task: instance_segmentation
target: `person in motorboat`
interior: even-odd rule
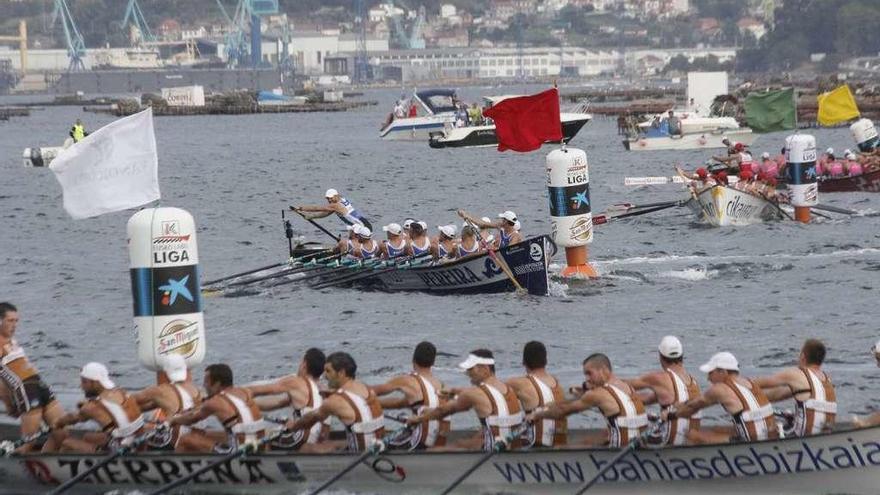
[[[379,245],[379,250],[380,254],[383,258],[390,259],[405,256],[407,252],[408,241],[400,224],[392,223],[387,225],[383,226],[383,230],[386,234],[387,239]]]
[[[118,386],[110,379],[108,369],[101,363],[91,362],[84,365],[80,373],[81,385],[86,400],[80,403],[76,411],[64,415],[51,425],[52,431],[42,449],[42,453],[67,452],[90,453],[105,451],[121,445],[126,445],[146,431],[145,421],[140,408],[134,397]],[[75,437],[67,427],[88,422],[96,422],[100,431],[89,431]]]
[[[340,220],[347,225],[354,225],[358,224],[366,227],[372,230],[372,225],[363,214],[352,205],[351,201],[341,196],[337,190],[330,188],[325,193],[325,197],[328,203],[327,205],[309,205],[291,206],[290,209],[304,214],[307,219],[323,218],[331,215],[336,214]]]
[[[455,257],[456,241],[456,226],[451,224],[438,226],[438,234],[431,241],[432,253],[435,261]]]
[[[830,378],[822,368],[826,355],[826,347],[821,341],[814,339],[807,339],[803,345],[798,358],[798,366],[787,368],[771,376],[753,378],[752,382],[763,389],[771,403],[791,399],[795,400],[792,434],[801,437],[831,431],[834,427],[837,409],[835,388]]]
[[[482,110],[478,104],[475,101],[468,110],[468,116],[472,126],[473,125],[476,126],[483,125],[482,121],[483,119]]]
[[[498,219],[493,221],[487,221],[483,218],[478,218],[470,214],[462,209],[458,209],[457,213],[461,218],[475,225],[480,228],[493,228],[498,229],[499,235],[495,242],[495,248],[500,249],[522,242],[523,238],[516,227],[518,221],[515,212],[508,210],[498,214]]]
[[[406,423],[411,426],[445,418],[453,414],[474,410],[479,420],[480,430],[478,434],[455,443],[454,447],[466,449],[481,449],[486,452],[494,451],[498,442],[504,443],[509,449],[519,449],[522,445],[520,429],[524,426],[525,417],[523,413],[522,406],[513,389],[495,376],[495,361],[493,353],[486,349],[477,349],[470,352],[466,360],[458,365],[468,376],[472,386],[459,391],[453,399],[435,408],[431,408],[407,419]]]
[[[323,405],[322,387],[319,381],[324,372],[326,356],[319,348],[308,348],[304,354],[298,365],[296,373],[287,375],[263,384],[250,385],[246,387],[253,395],[256,403],[262,412],[288,408],[294,418],[299,418]],[[305,445],[313,445],[326,440],[329,436],[330,426],[328,422],[317,422],[309,428],[283,434],[271,443],[272,450],[299,450]]]
[[[595,408],[606,418],[607,430],[600,437],[588,439],[587,444],[606,445],[612,448],[620,448],[642,434],[647,428],[649,423],[643,403],[634,389],[614,374],[610,360],[605,354],[597,353],[586,358],[583,362],[583,369],[588,389],[577,399],[552,404],[548,408],[528,414],[528,421],[538,421],[542,419],[559,419]]]
[[[658,347],[658,356],[661,369],[632,379],[623,380],[636,390],[643,393],[639,395],[647,406],[656,402],[660,407],[661,413],[666,411],[675,404],[685,402],[700,395],[700,388],[695,378],[687,372],[684,366],[683,345],[676,336],[664,336]],[[650,439],[654,444],[669,446],[685,444],[690,431],[700,429],[700,413],[688,418],[681,418],[663,423],[657,436]]]
[[[410,240],[407,246],[407,255],[411,257],[421,256],[426,254],[432,252],[432,242],[427,233],[427,224],[423,221],[415,221],[410,226]]]
[[[380,254],[380,249],[379,244],[372,237],[372,231],[367,227],[360,225],[353,225],[353,231],[357,237],[358,247],[350,254],[354,257],[362,260],[366,260],[378,257]]]
[[[357,365],[353,357],[346,352],[333,352],[327,357],[324,367],[324,373],[330,392],[319,407],[297,419],[286,422],[286,429],[290,431],[309,430],[314,425],[325,421],[332,417],[337,418],[345,427],[346,441],[337,441],[331,440],[303,446],[302,452],[324,453],[336,451],[361,452],[374,447],[385,436],[383,409],[377,396],[368,385],[356,379]]]
[[[681,120],[675,116],[673,110],[669,110],[668,115],[666,120],[667,122],[668,131],[670,136],[679,136],[683,134],[682,129]]]
[[[51,425],[64,415],[64,411],[49,387],[42,379],[38,371],[27,357],[24,350],[15,339],[19,318],[18,308],[8,302],[0,302],[0,399],[5,407],[6,414],[20,420],[20,430],[23,437],[37,433],[44,422]],[[22,451],[28,451],[34,446],[28,445]]]
[[[74,143],[77,143],[90,134],[86,131],[84,125],[80,119],[76,119],[75,123],[72,127],[69,132],[69,137],[72,138]]]
[[[855,154],[850,150],[848,149],[844,151],[844,172],[850,176],[857,176],[862,175],[863,171],[863,167],[858,161]]]
[[[701,395],[668,408],[662,416],[664,420],[669,421],[692,417],[700,411],[714,405],[720,405],[732,418],[733,426],[727,427],[703,428],[689,432],[688,443],[699,444],[725,443],[731,441],[751,442],[778,438],[778,433],[771,404],[760,387],[740,374],[738,363],[734,355],[728,352],[719,352],[712,356],[709,361],[700,367],[700,371],[708,374],[710,385]]]
[[[866,417],[853,416],[853,426],[861,428],[880,425],[880,411],[877,411]],[[878,368],[880,368],[880,341],[877,341],[871,349],[874,359]]]
[[[172,426],[181,425],[190,426],[212,417],[219,421],[224,430],[194,428],[188,433],[181,436],[175,451],[181,453],[202,453],[225,452],[247,443],[259,443],[270,431],[268,423],[262,419],[262,414],[251,393],[247,388],[235,386],[232,369],[226,364],[220,363],[210,365],[205,368],[203,384],[208,396],[202,403],[194,408],[171,417],[168,422]],[[262,444],[261,449],[265,450],[269,447]]]
[[[523,347],[522,362],[526,375],[508,379],[505,383],[513,389],[527,414],[544,409],[564,400],[564,391],[558,379],[546,371],[547,361],[547,351],[545,345],[538,341],[530,341]],[[567,417],[557,419],[545,419],[529,423],[529,427],[524,436],[526,440],[526,447],[558,447],[567,444]]]
[[[437,349],[431,342],[424,341],[416,345],[412,357],[412,371],[392,378],[383,384],[371,386],[376,395],[380,397],[380,402],[384,410],[395,409],[408,409],[413,415],[417,415],[428,409],[438,407],[447,401],[443,394],[445,387],[441,380],[431,372],[436,360]],[[388,445],[392,448],[411,450],[419,450],[446,445],[447,435],[450,430],[450,422],[446,420],[433,420],[420,423],[411,428],[403,428],[387,438]]]
[[[201,390],[192,382],[185,359],[181,354],[172,353],[164,357],[161,361],[161,369],[167,381],[131,394],[145,415],[145,419],[155,424],[164,422],[168,418],[198,406],[202,401]],[[149,448],[157,450],[171,450],[175,449],[181,436],[190,432],[189,426],[178,425],[161,433],[152,436],[148,442]]]

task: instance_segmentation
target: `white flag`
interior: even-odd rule
[[[118,120],[96,131],[71,147],[64,150],[49,164],[62,188],[64,209],[75,219],[81,219],[140,206],[160,198],[158,179],[158,160],[151,107],[141,112]]]

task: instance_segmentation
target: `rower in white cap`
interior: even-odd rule
[[[480,431],[479,435],[456,442],[455,447],[469,449],[481,448],[487,452],[493,451],[497,442],[505,442],[511,450],[521,447],[521,441],[515,431],[524,424],[524,416],[521,404],[513,389],[495,376],[495,361],[493,353],[486,349],[476,349],[469,354],[466,360],[458,365],[468,376],[473,386],[460,391],[454,399],[439,406],[422,411],[419,415],[408,418],[407,425],[414,425],[442,419],[453,414],[473,410],[480,421]]]
[[[410,241],[409,239],[407,254],[409,256],[420,256],[430,252],[432,247],[432,242],[427,233],[427,224],[423,221],[415,221],[410,224],[409,231]]]
[[[456,235],[456,226],[451,224],[438,226],[438,235],[432,239],[432,251],[435,260],[454,257],[455,249],[456,245],[455,241]]]
[[[65,415],[52,425],[53,431],[43,447],[43,452],[67,452],[90,453],[109,450],[115,444],[124,443],[143,433],[145,421],[136,400],[124,390],[120,388],[110,379],[108,370],[102,363],[90,362],[83,367],[80,374],[81,384],[86,400],[80,404],[77,411]],[[93,420],[101,430],[83,433],[79,438],[74,437],[66,427]]]
[[[721,406],[732,418],[733,426],[709,429],[692,430],[688,436],[689,443],[703,444],[724,443],[731,441],[741,441],[745,442],[765,440],[778,437],[773,411],[769,401],[759,386],[740,375],[738,361],[731,352],[719,352],[712,356],[710,360],[700,367],[700,371],[708,374],[708,378],[712,385],[701,395],[686,402],[677,404],[667,409],[663,416],[668,421],[692,417],[701,410],[716,404]]]
[[[687,372],[683,364],[683,347],[679,339],[674,336],[664,336],[658,347],[658,354],[661,370],[649,372],[637,378],[625,380],[628,384],[638,391],[647,391],[640,395],[645,404],[657,403],[663,413],[675,404],[686,402],[700,395],[700,388],[694,377]],[[700,412],[692,417],[663,422],[658,439],[652,438],[652,443],[663,445],[685,445],[690,430],[698,430],[700,423]]]
[[[386,234],[387,239],[380,244],[379,249],[381,256],[387,259],[396,258],[406,255],[408,244],[408,240],[404,233],[404,229],[398,223],[393,223],[383,226],[383,230]]]
[[[365,260],[377,257],[380,251],[379,245],[372,237],[372,232],[370,228],[360,225],[355,225],[351,227],[357,238],[357,249],[350,253],[348,253],[359,259]]]
[[[200,389],[191,381],[184,356],[175,353],[165,356],[161,361],[162,370],[168,382],[149,387],[132,395],[140,407],[153,422],[160,423],[175,415],[199,405],[202,400]],[[178,425],[169,429],[167,435],[158,434],[152,437],[148,443],[150,448],[164,450],[173,450],[176,446],[180,436],[190,431],[188,427]]]
[[[355,252],[359,251],[360,244],[357,235],[355,231],[355,227],[359,227],[359,225],[352,226],[350,225],[346,227],[348,232],[347,237],[341,237],[337,243],[333,250],[334,254],[355,256]]]
[[[519,231],[519,223],[515,212],[508,210],[498,214],[498,218],[493,221],[486,221],[488,218],[478,218],[470,214],[463,209],[459,209],[457,213],[460,217],[480,228],[496,228],[499,232],[499,236],[495,243],[495,248],[500,249],[521,242],[523,238]]]
[[[880,410],[866,417],[853,416],[853,425],[857,427],[867,427],[880,425]],[[880,367],[880,341],[878,341],[871,349],[873,355],[878,367]]]
[[[309,219],[323,218],[335,213],[346,225],[362,225],[372,230],[372,225],[363,214],[352,205],[351,201],[341,196],[337,190],[332,188],[327,190],[325,194],[328,204],[326,205],[310,205],[290,206],[290,209],[302,213],[306,213],[305,217]]]

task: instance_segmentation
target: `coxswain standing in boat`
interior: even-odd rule
[[[352,356],[343,352],[336,352],[327,356],[324,368],[324,373],[331,391],[323,401],[320,407],[295,420],[289,421],[285,429],[293,431],[310,429],[314,425],[334,416],[344,424],[346,433],[346,441],[342,443],[335,441],[304,445],[301,451],[320,453],[335,451],[362,452],[373,447],[384,438],[384,424],[383,409],[376,394],[365,384],[356,379],[357,365]]]
[[[162,370],[168,382],[149,387],[131,395],[145,414],[146,419],[153,423],[162,423],[171,417],[198,406],[202,401],[201,391],[191,380],[184,357],[179,354],[169,354],[162,359]],[[157,433],[148,441],[148,445],[151,449],[162,450],[172,450],[176,447],[180,437],[191,430],[185,426],[179,425],[167,430],[166,434]]]
[[[172,427],[179,425],[190,426],[211,417],[216,418],[223,427],[224,431],[214,430],[194,429],[181,437],[175,451],[181,453],[201,453],[224,452],[247,443],[256,443],[266,435],[267,425],[262,419],[261,411],[253,399],[253,394],[246,388],[234,386],[234,379],[232,369],[227,364],[212,364],[205,368],[203,385],[209,396],[193,410],[183,412],[170,418],[169,423]]]
[[[453,414],[473,410],[480,421],[480,432],[475,436],[455,442],[454,448],[469,449],[481,449],[486,452],[493,451],[497,442],[503,442],[511,449],[521,448],[521,430],[525,421],[522,406],[513,389],[495,376],[495,361],[492,352],[486,349],[478,349],[471,352],[466,360],[458,365],[467,374],[472,386],[459,391],[454,399],[436,408],[429,409],[407,419],[407,424],[411,426],[445,418]]]
[[[621,448],[644,432],[649,424],[643,403],[632,387],[614,375],[610,360],[605,354],[596,353],[583,360],[583,369],[589,389],[579,398],[572,400],[553,404],[543,411],[536,411],[529,415],[529,421],[538,421],[544,419],[561,419],[596,407],[605,418],[607,423],[607,432],[599,439],[587,439],[588,444],[606,445],[612,448]]]
[[[421,256],[432,251],[432,242],[427,233],[427,224],[423,221],[413,221],[410,226],[409,233],[410,239],[407,248],[407,255],[411,257]]]
[[[487,222],[484,218],[477,218],[460,208],[457,213],[461,218],[475,225],[480,228],[493,228],[498,229],[499,235],[495,242],[494,249],[500,249],[522,242],[523,238],[518,229],[518,221],[515,212],[508,210],[499,214],[496,220]]]
[[[248,386],[246,387],[253,395],[259,408],[263,411],[271,411],[289,407],[293,418],[299,418],[319,408],[323,403],[322,388],[319,383],[326,361],[326,356],[320,349],[310,348],[305,353],[299,364],[296,374],[285,376],[266,384]],[[329,435],[329,423],[318,422],[307,430],[298,430],[288,435],[284,434],[271,443],[272,449],[299,450],[306,444],[313,445],[326,440]]]
[[[441,260],[454,258],[456,247],[456,229],[455,225],[443,225],[438,227],[438,235],[431,240],[431,251],[435,260]]]
[[[880,425],[880,410],[866,417],[854,416],[852,421],[854,426],[859,428]],[[871,349],[874,358],[878,368],[880,368],[880,341],[878,341]]]
[[[127,444],[145,432],[145,421],[140,408],[133,396],[117,386],[110,378],[107,368],[102,363],[90,362],[83,367],[80,374],[81,384],[86,400],[80,404],[76,412],[65,414],[52,425],[53,430],[42,449],[43,453],[65,452],[90,453],[106,451],[115,446]],[[75,438],[66,427],[90,421],[97,423],[101,431],[83,433],[82,438]]]
[[[48,386],[41,378],[37,370],[28,359],[23,349],[14,338],[19,320],[18,309],[10,302],[0,302],[0,399],[4,403],[7,415],[20,419],[20,429],[22,436],[32,435],[40,430],[42,423],[51,425],[64,415],[64,411]],[[23,451],[31,450],[28,446]]]
[[[405,256],[408,250],[408,240],[401,225],[396,223],[392,223],[387,225],[383,226],[383,230],[386,234],[387,239],[380,244],[379,249],[380,254],[383,258],[390,259]]]
[[[798,358],[798,366],[785,369],[772,376],[755,378],[751,381],[761,388],[772,403],[793,398],[795,402],[794,422],[792,432],[795,436],[802,437],[831,431],[834,426],[837,409],[835,388],[829,377],[821,368],[826,355],[826,348],[820,340],[808,339],[803,345]]]
[[[415,347],[412,358],[412,372],[394,377],[384,384],[372,386],[372,390],[379,396],[383,409],[409,409],[416,416],[427,409],[438,407],[446,401],[443,397],[444,385],[432,372],[437,352],[436,348],[431,342],[423,341]],[[445,446],[448,432],[450,431],[450,422],[445,420],[434,420],[424,423],[420,423],[411,428],[403,428],[387,439],[390,448],[417,450]],[[388,396],[397,392],[394,396]]]
[[[688,437],[689,443],[698,444],[726,443],[731,441],[750,442],[777,438],[778,434],[771,405],[761,388],[753,382],[740,375],[738,363],[734,355],[728,352],[718,352],[708,362],[700,367],[700,371],[708,374],[708,378],[712,385],[699,396],[684,403],[677,404],[667,409],[664,419],[668,421],[691,417],[705,408],[718,404],[732,417],[734,427],[718,427],[710,429],[703,428],[691,431]]]
[[[564,391],[558,379],[546,371],[547,359],[547,350],[543,343],[536,341],[530,341],[524,345],[522,361],[526,372],[525,376],[508,379],[505,383],[513,389],[527,414],[545,409],[564,400]],[[559,447],[567,444],[567,417],[558,419],[544,419],[529,423],[529,427],[524,436],[528,447]]]
[[[331,188],[327,190],[325,194],[328,204],[326,205],[311,205],[291,206],[290,209],[302,213],[306,213],[305,218],[310,219],[323,218],[335,214],[347,225],[362,225],[372,230],[372,225],[362,213],[354,207],[348,199],[341,197],[337,190]]]
[[[675,404],[681,403],[700,396],[700,388],[694,377],[688,373],[683,364],[683,347],[679,339],[674,336],[664,336],[658,347],[658,353],[661,370],[650,372],[636,378],[623,380],[637,391],[641,392],[646,391],[640,395],[646,405],[657,403],[663,413]],[[663,422],[658,437],[649,439],[652,443],[666,446],[679,445],[686,445],[689,431],[700,429],[700,414],[696,413],[692,418],[679,418],[674,421]]]

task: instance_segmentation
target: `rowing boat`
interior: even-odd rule
[[[716,184],[700,191],[687,203],[688,207],[702,220],[714,226],[741,226],[781,219],[781,213],[778,205],[761,196],[729,186],[720,185]]]
[[[844,493],[859,495],[877,494],[880,475],[880,426],[856,430],[845,430],[803,438],[792,438],[750,443],[646,449],[639,448],[613,465],[589,493],[637,494],[739,494],[751,491],[761,493],[810,494]],[[572,494],[595,475],[619,451],[603,448],[575,448],[558,450],[539,449],[498,453],[466,478],[455,493]],[[297,454],[268,452],[230,461],[198,476],[183,492],[284,494],[297,493],[326,481],[349,465],[356,457],[351,454]],[[481,452],[386,452],[368,459],[334,484],[334,489],[357,493],[412,494],[438,493],[484,456]],[[114,460],[68,493],[101,493],[111,490],[154,488],[175,480],[219,458],[215,455],[190,455],[152,452],[133,454]],[[72,477],[81,470],[100,460],[102,456],[73,454],[37,455],[0,458],[0,475],[4,487],[13,487],[18,494],[39,493]]]
[[[820,192],[880,192],[880,168],[866,172],[860,175],[835,178],[823,178],[819,180],[818,187]]]

